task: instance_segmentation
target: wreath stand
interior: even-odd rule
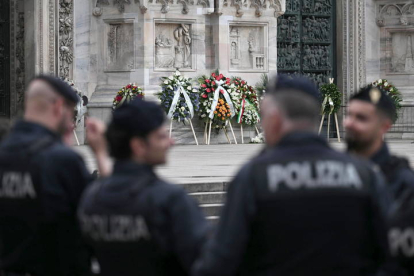
[[[330,121],[331,116],[334,109],[334,105],[332,100],[331,97],[327,96],[326,96],[322,104],[322,117],[319,128],[318,134],[320,135],[325,117],[326,114],[325,109],[326,103],[329,103],[330,107],[330,110],[328,114],[327,115],[328,119],[327,134],[327,140],[329,141]],[[334,116],[335,121],[337,136],[338,142],[341,142],[341,139],[339,130],[339,126],[337,117],[337,113],[335,111]],[[332,78],[329,79],[331,85],[332,84],[334,80],[333,78]]]
[[[334,116],[336,127],[337,136],[338,142],[341,142],[341,139],[339,130],[339,126],[337,117],[337,113],[334,113]],[[330,112],[328,115],[327,138],[329,140],[330,122],[330,118],[332,114]],[[322,128],[325,117],[325,114],[323,114],[320,125],[318,134],[320,135]]]
[[[209,119],[205,126],[205,130],[204,134],[205,142],[206,145],[210,145],[211,133],[212,123],[212,119]],[[229,144],[233,144],[232,143],[228,136],[227,131],[227,123],[229,124],[231,132],[232,132],[233,138],[235,142],[235,144],[238,144],[233,130],[232,125],[230,120],[228,120],[223,130]]]
[[[197,146],[199,145],[196,135],[196,134],[194,130],[191,119],[187,119],[187,120],[190,124],[191,129],[195,140]],[[170,139],[172,136],[172,128],[173,120],[170,121],[169,137]]]
[[[241,128],[241,134],[242,144],[244,144],[244,134],[243,129],[243,125],[242,123],[240,124]],[[257,133],[258,136],[260,133],[257,127],[257,125],[254,125],[255,129]]]

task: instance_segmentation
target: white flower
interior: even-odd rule
[[[204,102],[203,105],[206,106],[207,106],[207,102]]]
[[[196,89],[192,89],[192,92],[197,92],[197,90]]]
[[[386,88],[388,86],[388,82],[385,82],[384,85]]]
[[[170,81],[166,80],[165,79],[164,84],[169,84],[169,82]]]
[[[393,92],[394,90],[394,88],[390,88],[390,92]]]
[[[184,111],[185,109],[185,107],[181,107],[181,110]]]
[[[167,87],[171,90],[173,90],[173,87],[170,85]]]
[[[190,90],[193,88],[190,86],[188,86],[187,89]]]
[[[180,76],[181,75],[179,71],[177,70],[175,73],[176,76]]]
[[[180,75],[179,80],[182,81],[183,79],[182,75],[181,77]]]
[[[379,79],[378,82],[380,85],[382,83],[382,79]]]
[[[202,114],[201,117],[204,118],[206,117],[206,114]]]
[[[173,76],[169,76],[169,79],[172,80],[173,80]]]

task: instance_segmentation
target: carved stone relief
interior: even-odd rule
[[[410,1],[394,1],[397,3],[387,4],[382,4],[378,6],[378,10],[377,25],[380,27],[395,25],[400,25],[405,26],[410,25],[414,25],[414,4]]]
[[[112,71],[128,71],[134,69],[134,36],[133,23],[110,23],[109,25],[107,39],[107,70]]]
[[[230,70],[241,71],[249,70],[250,71],[263,71],[267,70],[267,54],[265,50],[265,41],[264,26],[249,26],[229,25],[229,42],[230,64]]]
[[[303,68],[306,70],[321,70],[332,69],[332,65],[330,63],[330,46],[324,46],[318,45],[320,46],[312,45],[304,45],[303,54],[304,52],[303,59]]]
[[[322,14],[320,15],[326,14],[330,15],[332,11],[332,0],[302,0],[303,13],[316,14]]]
[[[157,23],[155,27],[155,39],[154,43],[155,49],[155,69],[166,70],[184,69],[190,70],[194,69],[192,49],[192,29],[191,24]]]
[[[392,41],[390,41],[392,46],[391,67],[391,72],[400,73],[405,73],[414,74],[414,50],[413,46],[414,40],[413,41],[414,36],[414,32],[410,33],[392,33]]]
[[[299,23],[299,17],[295,15],[284,17],[279,17],[278,20],[278,40],[291,41],[299,41],[300,34]]]
[[[315,16],[310,17],[304,18],[302,23],[303,25],[303,38],[305,41],[314,42],[322,42],[326,41],[329,42],[331,33],[331,27],[329,19],[325,18],[315,18]]]
[[[329,79],[331,76],[331,72],[329,71],[325,71],[327,72],[319,73],[304,73],[305,77],[306,76],[310,79],[314,81],[317,86],[319,87],[324,84],[329,83]]]
[[[72,79],[72,75],[73,53],[73,1],[61,0],[59,2],[59,76],[65,78]]]
[[[287,43],[279,42],[278,45],[278,68],[283,68],[289,70],[299,70],[300,68],[300,53],[301,49],[300,48],[299,43]]]

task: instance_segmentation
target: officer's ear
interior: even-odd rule
[[[145,139],[138,137],[132,137],[130,140],[130,144],[131,154],[133,158],[133,159],[137,159],[141,161],[145,156],[146,155],[147,147],[148,147],[146,142]]]
[[[63,112],[64,107],[65,103],[64,99],[59,97],[54,99],[53,100],[52,109],[53,115],[56,117],[54,118],[59,118]]]

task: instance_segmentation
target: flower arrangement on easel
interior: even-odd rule
[[[85,96],[81,90],[76,87],[74,81],[66,78],[62,78],[76,93],[79,100],[75,107],[75,111],[74,126],[73,133],[76,140],[78,147],[80,144],[75,129],[76,128],[81,124],[82,120],[86,114],[87,112],[87,105],[89,101],[87,96]]]
[[[134,84],[136,83],[130,83],[119,90],[114,98],[112,107],[113,109],[114,110],[121,106],[122,104],[130,102],[132,100],[137,97],[142,98],[144,98],[145,93],[144,95],[142,88]]]
[[[206,144],[210,144],[211,132],[212,126],[218,131],[222,128],[229,143],[231,142],[227,134],[227,125],[229,125],[235,142],[237,145],[237,141],[231,124],[231,118],[235,116],[236,112],[230,94],[235,91],[235,86],[231,83],[231,79],[216,71],[209,76],[203,76],[199,78],[200,88],[200,104],[199,115],[200,119],[204,121],[205,125],[204,137]]]
[[[333,78],[329,78],[330,84],[325,84],[320,87],[320,91],[322,95],[323,100],[321,109],[321,113],[322,117],[319,129],[319,134],[321,132],[324,120],[326,115],[328,118],[328,122],[327,137],[329,140],[330,119],[332,114],[334,115],[338,142],[341,141],[337,116],[337,112],[338,112],[341,106],[342,100],[342,94],[337,86],[334,82]]]
[[[383,91],[389,96],[390,96],[394,103],[396,111],[395,118],[395,120],[398,119],[398,112],[401,108],[402,97],[400,91],[391,83],[388,80],[384,79],[380,79],[372,83],[372,86],[377,88]]]
[[[236,88],[236,92],[231,94],[235,107],[237,114],[237,123],[240,124],[242,144],[244,143],[243,125],[248,126],[254,126],[256,130],[257,134],[260,134],[256,125],[260,122],[259,108],[259,104],[256,90],[245,81],[237,77],[233,79],[233,83]]]
[[[157,95],[161,102],[161,106],[167,114],[167,117],[171,120],[170,127],[170,138],[172,131],[172,121],[182,122],[184,125],[187,120],[188,121],[192,130],[196,144],[198,145],[198,141],[193,127],[192,120],[195,112],[198,112],[199,108],[199,95],[198,90],[192,87],[191,79],[185,77],[177,70],[174,74],[168,77],[162,77],[160,86],[162,91]]]

